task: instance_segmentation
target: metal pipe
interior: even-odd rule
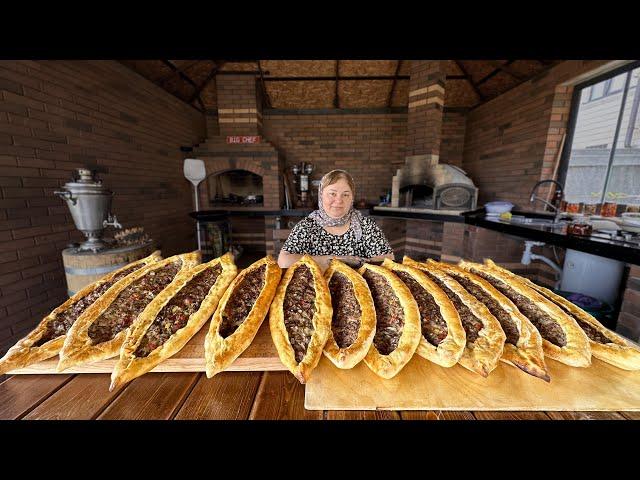
[[[563,271],[560,267],[551,260],[544,256],[536,254],[531,251],[532,247],[537,246],[545,246],[545,242],[533,241],[525,241],[525,249],[522,256],[521,261],[522,265],[529,265],[531,261],[538,260],[543,262],[553,268],[558,275],[558,277],[554,287],[556,290],[559,289],[561,283]]]
[[[554,286],[557,291],[561,283],[562,277],[562,269],[551,260],[544,256],[532,253],[530,257],[532,261],[533,260],[540,260],[554,269],[558,275],[558,278]]]
[[[614,159],[617,146],[617,143],[625,107],[628,88],[630,81],[630,71],[628,71],[622,98],[621,107],[618,118],[615,131],[606,173],[604,186],[601,197],[600,203],[604,203],[612,170],[612,166]]]
[[[201,251],[202,249],[201,250],[200,221],[196,218],[197,236],[198,250]],[[199,210],[198,190],[198,186],[194,184],[195,200],[195,209],[197,213]]]
[[[636,84],[635,89],[634,97],[630,114],[629,122],[626,133],[624,147],[627,148],[631,147],[631,143],[632,141],[638,112],[638,108],[640,103],[640,84]]]

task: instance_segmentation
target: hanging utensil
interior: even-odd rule
[[[199,159],[184,159],[184,176],[194,185],[195,207],[196,212],[199,211],[198,185],[206,178],[206,171],[204,161]],[[200,223],[197,219],[196,226],[198,249],[201,250]]]

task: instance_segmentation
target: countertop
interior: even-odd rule
[[[558,419],[562,420],[573,419],[640,420],[640,412],[510,411],[366,411],[312,411],[304,409],[304,387],[288,372],[224,372],[209,380],[203,373],[148,373],[113,392],[108,392],[109,374],[45,375],[19,375],[0,377],[0,419],[118,419],[122,420],[163,419],[239,419],[340,420],[475,420],[494,419],[509,420],[524,419],[543,420]]]
[[[566,227],[561,229],[544,226],[535,226],[523,224],[516,224],[496,218],[486,219],[484,209],[480,209],[473,212],[468,212],[465,216],[465,224],[473,225],[532,240],[542,241],[549,244],[580,251],[633,264],[640,265],[640,248],[630,243],[611,240],[594,236],[579,236],[567,235]],[[511,213],[534,217],[553,218],[552,215],[530,212],[515,212]]]
[[[445,210],[439,211],[435,210],[404,208],[399,208],[383,206],[375,206],[368,208],[358,209],[364,216],[375,216],[438,221],[455,222],[462,223],[465,221],[464,212],[460,212]],[[193,218],[202,221],[217,220],[224,216],[248,216],[252,217],[265,216],[306,216],[311,213],[314,209],[286,209],[274,210],[262,208],[242,207],[234,208],[195,211],[188,214]]]
[[[468,212],[439,211],[435,210],[413,209],[375,206],[368,209],[359,209],[363,215],[433,221],[463,223],[484,228],[527,239],[541,241],[549,244],[580,251],[633,264],[640,265],[640,248],[630,243],[611,240],[594,236],[586,237],[567,235],[565,229],[556,229],[545,226],[535,226],[523,224],[516,224],[497,219],[486,219],[484,208]],[[219,215],[268,216],[306,216],[314,209],[272,210],[243,208],[231,211],[223,210],[208,210],[189,213],[191,217],[203,222],[221,219]],[[514,211],[513,214],[524,214],[531,217],[552,218],[552,215],[536,212],[520,212]]]

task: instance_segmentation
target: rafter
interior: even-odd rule
[[[302,76],[290,77],[271,77],[265,76],[265,82],[286,81],[334,81],[336,77],[334,76],[312,76],[306,77]],[[396,78],[392,75],[383,75],[381,76],[340,76],[340,81],[351,80],[365,80],[369,81],[374,80],[380,81],[385,80],[385,81],[397,79],[398,80],[409,80],[410,76],[406,75],[398,75]]]
[[[476,85],[480,85],[484,83],[502,71],[502,68],[495,68],[495,69],[477,82]],[[514,60],[509,60],[503,65],[501,66],[503,67],[507,66],[514,62]]]
[[[400,70],[402,60],[399,60],[396,67],[393,80],[392,85],[387,101],[387,107],[391,107],[392,100],[398,77],[398,74]]]
[[[488,61],[489,64],[499,69],[507,74],[516,80],[520,82],[524,80],[522,76],[513,70],[509,65],[515,61],[510,59],[506,64],[502,64],[496,61]]]
[[[261,66],[260,60],[258,60],[257,65],[258,63],[258,67],[260,74],[261,87],[263,92],[264,99],[266,103],[267,108],[271,108],[271,103],[270,98],[266,89],[266,86],[264,80],[264,73]]]
[[[188,103],[192,103],[196,98],[200,98],[200,94],[213,78],[218,70],[227,62],[225,61],[214,61],[215,65],[214,66],[205,79],[200,85],[195,87],[195,90],[190,99]]]
[[[163,63],[170,68],[180,76],[181,78],[194,87],[194,89],[197,89],[197,86],[193,80],[189,77],[179,68],[171,62],[168,60],[162,60]]]
[[[473,81],[471,76],[464,67],[459,60],[455,60],[455,62],[458,67],[463,73],[467,78],[468,83],[469,83],[474,91],[481,101],[483,101],[485,97],[484,96],[480,91],[477,86]]]
[[[196,60],[179,69],[176,66],[176,69],[171,69],[171,72],[156,80],[164,87],[165,83],[167,82],[175,76],[181,71],[186,72],[188,69],[201,62],[203,60]]]

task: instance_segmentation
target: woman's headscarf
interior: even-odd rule
[[[327,185],[326,183],[330,175],[338,173],[343,174],[349,181],[350,185],[354,184],[351,175],[347,172],[343,170],[333,170],[323,176],[320,182],[318,197],[318,209],[313,211],[308,217],[312,219],[322,227],[342,226],[350,222],[350,227],[354,232],[357,241],[360,241],[362,234],[362,229],[361,225],[363,217],[361,213],[353,207],[353,201],[349,211],[343,216],[339,218],[334,218],[328,215],[323,205],[322,198],[322,192]],[[352,193],[355,202],[355,190]]]

